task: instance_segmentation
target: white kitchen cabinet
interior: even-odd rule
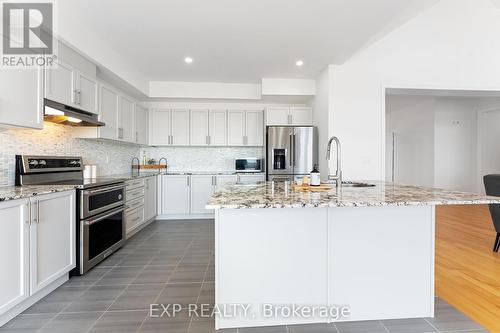
[[[190,175],[162,175],[161,192],[161,214],[189,214],[190,210]]]
[[[156,203],[157,205],[157,177],[146,177],[145,180],[145,185],[144,208],[145,213],[144,220],[148,221],[154,218],[157,214]]]
[[[190,131],[189,126],[190,126],[189,119],[189,110],[185,109],[178,109],[174,110],[171,110],[171,126],[170,130],[171,134],[171,145],[178,146],[185,146],[189,145],[189,139],[190,139],[189,135]]]
[[[204,208],[209,199],[214,193],[215,180],[215,176],[209,175],[191,175],[191,187],[190,191],[191,195],[190,201],[191,203],[191,207],[190,214],[202,214],[211,213],[211,211]]]
[[[150,145],[170,145],[170,134],[171,118],[171,114],[169,110],[151,110],[150,115],[149,127],[150,133]]]
[[[290,117],[290,109],[287,107],[269,107],[266,111],[266,125],[289,125],[291,124]]]
[[[224,187],[226,184],[231,183],[236,183],[238,180],[238,176],[236,175],[218,175],[216,176],[215,189],[216,191]]]
[[[209,145],[214,146],[227,146],[227,141],[226,137],[227,135],[227,122],[226,118],[227,112],[224,110],[209,110]]]
[[[290,110],[291,121],[292,125],[312,125],[313,121],[312,108],[306,107],[291,107]]]
[[[118,97],[120,100],[118,114],[118,139],[129,142],[135,142],[135,112],[134,108],[135,108],[134,102],[125,96],[122,95]]]
[[[239,174],[237,175],[239,184],[240,183],[248,184],[250,183],[254,183],[258,182],[265,181],[265,174],[261,173],[262,174]]]
[[[115,90],[108,86],[104,84],[99,84],[99,120],[105,123],[105,126],[99,127],[98,130],[98,137],[108,139],[117,139],[118,135],[118,111],[119,103],[118,94]]]
[[[263,111],[246,111],[246,126],[245,145],[250,146],[264,146],[264,126]]]
[[[303,125],[308,126],[312,125],[312,108],[308,107],[269,107],[266,111],[266,125],[280,126],[284,126],[293,125],[298,126]]]
[[[205,146],[209,145],[209,110],[190,110],[190,141],[191,145],[196,146]]]
[[[1,70],[0,81],[0,124],[7,125],[39,129],[43,128],[44,99],[44,71],[42,67],[37,70],[7,69]]]
[[[227,138],[229,146],[245,146],[245,128],[246,130],[245,121],[245,111],[235,110],[229,110],[227,114],[227,120],[228,118],[227,127],[228,125],[227,134],[228,132]]]
[[[228,132],[227,138],[229,146],[263,146],[264,125],[263,118],[263,112],[259,110],[255,111],[250,111],[230,110],[228,113],[228,120],[227,124],[228,128],[227,132]]]
[[[150,144],[153,145],[187,146],[190,144],[190,121],[189,110],[185,109],[176,109],[174,110],[152,110],[150,117]]]
[[[2,264],[2,274],[0,274],[0,315],[1,315],[29,297],[29,238],[30,234],[29,203],[28,199],[18,200],[8,201],[0,203],[0,261]]]
[[[75,75],[76,103],[76,107],[80,109],[94,114],[98,114],[98,85],[96,80],[90,76],[84,74],[78,71]]]
[[[135,127],[136,131],[135,138],[135,142],[144,145],[148,145],[148,110],[140,105],[136,105],[135,112]]]
[[[145,212],[144,207],[143,205],[135,209],[129,209],[125,211],[126,232],[128,236],[132,231],[133,231],[139,227],[145,220]]]
[[[76,72],[72,66],[61,61],[59,61],[55,67],[47,67],[45,73],[45,98],[57,102],[76,107],[76,90],[75,81]]]
[[[30,243],[29,247],[30,257],[30,294],[33,294],[50,284],[75,267],[75,229],[76,225],[75,216],[75,191],[69,191],[58,193],[36,196],[31,199],[31,214],[32,218],[30,230]]]

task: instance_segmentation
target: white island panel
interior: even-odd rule
[[[250,304],[255,317],[242,315],[216,319],[216,328],[263,326],[317,322],[322,320],[317,318],[274,317],[268,318],[261,312],[263,304],[282,305],[313,305],[324,306],[327,302],[327,209],[257,209],[217,210],[216,215],[216,303],[220,305],[237,304]]]
[[[378,206],[376,207],[342,207],[330,208],[328,212],[329,224],[329,304],[349,304],[351,311],[350,321],[382,319],[434,317],[434,206]]]

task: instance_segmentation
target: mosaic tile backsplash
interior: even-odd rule
[[[262,148],[248,147],[163,147],[159,148],[153,147],[142,149],[138,146],[110,141],[72,138],[73,128],[46,122],[43,130],[19,129],[0,129],[0,186],[9,186],[15,184],[15,154],[70,156],[82,156],[85,164],[97,164],[98,176],[104,176],[114,174],[126,173],[130,171],[130,165],[132,157],[139,157],[142,162],[142,151],[146,151],[147,158],[153,158],[157,160],[161,157],[167,158],[171,170],[184,171],[225,171],[234,169],[234,158],[241,157],[259,157],[263,156]]]
[[[146,155],[148,159],[153,158],[157,161],[162,157],[166,157],[169,165],[169,170],[176,171],[223,171],[234,170],[234,158],[261,158],[263,155],[263,148],[259,147],[155,147],[146,149]],[[142,160],[142,150],[141,152],[141,162]]]

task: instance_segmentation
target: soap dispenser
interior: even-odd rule
[[[316,165],[314,165],[313,169],[310,174],[310,185],[313,186],[319,186],[321,181],[320,180],[320,173],[318,170],[318,166]]]

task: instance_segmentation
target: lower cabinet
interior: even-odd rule
[[[75,195],[69,195],[65,192],[51,194],[33,197],[31,201],[31,211],[32,221],[30,229],[30,261],[31,265],[30,276],[30,289],[32,294],[38,291],[56,280],[63,274],[75,267],[75,229],[76,225],[75,216]]]
[[[162,175],[161,188],[161,214],[166,215],[189,214],[190,210],[190,175]]]
[[[238,176],[237,174],[238,180],[236,180],[240,183],[246,183],[244,184],[253,183],[264,181],[265,181],[265,174],[239,174]]]
[[[0,274],[0,326],[31,305],[37,297],[37,293],[43,293],[42,288],[55,288],[54,284],[75,267],[76,214],[75,207],[75,190],[36,196],[29,199],[13,200],[0,203],[0,261],[2,265],[2,274]]]
[[[212,212],[209,210],[205,209],[205,205],[214,192],[215,180],[215,176],[209,175],[191,175],[191,187],[190,192],[191,198],[191,207],[190,214],[205,214]]]
[[[188,218],[207,217],[208,214],[213,214],[214,211],[205,209],[207,203],[214,192],[222,188],[226,184],[235,182],[252,183],[266,180],[264,174],[254,174],[236,175],[160,175],[161,180],[158,183],[158,214],[163,216],[162,218]]]
[[[126,181],[126,204],[127,208],[125,212],[126,229],[127,237],[129,237],[138,230],[147,222],[153,219],[157,215],[156,207],[157,195],[156,186],[157,176],[155,175],[149,177],[134,179]]]
[[[145,221],[149,221],[157,215],[156,203],[157,203],[156,197],[157,193],[157,185],[156,176],[154,177],[149,177],[145,179],[145,202],[144,206],[145,216]]]
[[[30,237],[29,200],[23,200],[7,201],[0,204],[0,261],[2,264],[2,274],[0,274],[0,315],[7,311],[29,297],[29,275],[30,269],[29,246]]]

